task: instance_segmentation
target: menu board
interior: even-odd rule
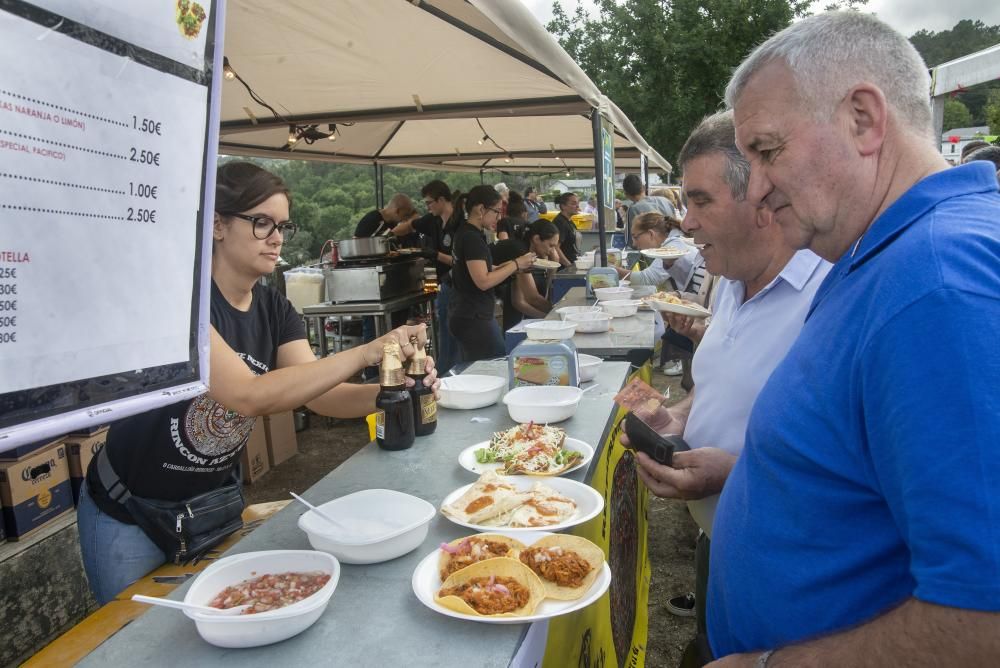
[[[0,450],[95,423],[106,422],[204,391],[207,372],[208,261],[217,136],[219,88],[211,73],[217,68],[221,3],[209,1],[53,0],[5,0],[0,6],[0,127]]]

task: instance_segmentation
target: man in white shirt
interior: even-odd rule
[[[661,433],[681,434],[693,450],[674,454],[672,467],[659,465],[643,453],[637,453],[640,477],[657,496],[688,500],[690,511],[704,533],[699,537],[697,599],[699,610],[699,636],[704,644],[704,602],[708,568],[708,544],[718,495],[743,446],[748,417],[757,394],[798,335],[815,292],[831,266],[808,250],[797,251],[785,240],[770,211],[745,200],[751,167],[736,148],[732,112],[722,112],[704,119],[687,140],[678,159],[684,174],[683,194],[689,207],[683,229],[704,247],[701,252],[709,273],[723,277],[718,286],[710,325],[682,316],[668,315],[670,327],[700,343],[693,359],[694,390],[682,402],[651,417],[648,422]]]

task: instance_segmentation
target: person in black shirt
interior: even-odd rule
[[[381,209],[376,209],[365,214],[357,224],[354,234],[354,238],[361,238],[377,236],[384,234],[399,224],[410,220],[416,216],[416,210],[410,197],[402,193],[397,193],[392,197],[387,205]]]
[[[101,604],[165,561],[166,555],[136,522],[133,505],[125,506],[106,490],[98,461],[103,459],[133,497],[153,500],[167,508],[183,508],[186,501],[229,484],[257,416],[292,410],[304,404],[318,413],[338,417],[359,417],[374,411],[378,385],[358,385],[345,382],[364,367],[380,362],[385,341],[397,339],[405,356],[415,353],[409,336],[416,335],[421,346],[427,339],[424,325],[398,328],[376,341],[317,361],[309,346],[301,319],[283,295],[258,283],[259,278],[273,271],[283,244],[295,233],[295,225],[289,221],[290,195],[281,179],[251,163],[233,162],[218,168],[213,232],[210,349],[211,390],[207,393],[112,423],[104,449],[91,461],[80,496],[78,518],[82,556],[92,590]],[[436,371],[424,382],[436,388]]]
[[[497,239],[501,241],[522,236],[524,227],[527,223],[527,210],[524,200],[515,192],[510,192],[508,203],[507,215],[500,220],[497,225]]]
[[[472,361],[502,356],[505,350],[502,334],[494,315],[495,296],[492,289],[519,271],[530,269],[535,257],[533,253],[525,253],[515,259],[494,267],[491,254],[483,230],[495,228],[500,216],[500,196],[492,186],[474,186],[466,196],[464,204],[468,219],[457,228],[452,250],[453,260],[452,279],[455,291],[449,307],[448,327],[453,336],[459,341],[465,361]]]
[[[503,327],[505,331],[519,322],[526,316],[533,318],[542,318],[551,310],[552,305],[544,296],[548,271],[555,270],[535,269],[529,272],[519,272],[496,288],[503,303]],[[499,263],[511,260],[528,252],[534,253],[537,257],[558,261],[559,233],[553,223],[541,219],[521,229],[517,237],[496,242],[492,249],[493,259]]]
[[[579,256],[576,240],[576,228],[570,219],[579,212],[579,198],[574,192],[563,192],[557,198],[555,203],[559,206],[560,212],[552,221],[560,232],[560,263],[565,267],[571,266]]]
[[[454,202],[461,194],[456,192],[454,196],[445,182],[435,179],[424,186],[421,192],[428,214],[411,222],[402,223],[392,230],[394,234],[408,234],[415,231],[422,235],[424,247],[435,253],[435,266],[438,282],[438,293],[436,301],[436,313],[439,325],[436,367],[442,376],[455,364],[461,361],[457,344],[448,330],[448,306],[453,288],[449,274],[452,266],[452,243],[455,231],[463,219],[462,207],[456,207]]]

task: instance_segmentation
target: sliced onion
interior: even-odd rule
[[[447,543],[442,542],[440,545],[440,549],[452,555],[459,554],[460,549],[456,547],[453,547]]]
[[[509,589],[505,586],[501,584],[494,584],[493,589],[502,594],[506,595],[510,595]]]

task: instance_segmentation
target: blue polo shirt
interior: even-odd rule
[[[987,611],[1000,611],[1000,195],[992,166],[973,163],[931,175],[915,185],[878,217],[859,243],[837,262],[818,291],[798,339],[762,390],[751,413],[744,450],[725,485],[715,519],[707,612],[711,645],[716,656],[783,646],[866,622],[912,597],[934,604]]]

